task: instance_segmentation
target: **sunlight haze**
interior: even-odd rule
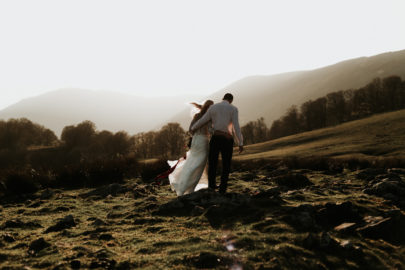
[[[290,71],[314,69],[348,59],[405,49],[404,18],[405,1],[238,1],[178,1],[107,1],[103,0],[69,1],[6,1],[0,1],[0,94],[0,110],[22,99],[61,88],[79,88],[122,92],[140,96],[171,96],[189,94],[201,96],[208,95],[246,76],[275,74]]]

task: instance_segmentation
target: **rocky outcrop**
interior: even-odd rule
[[[51,226],[45,230],[45,233],[61,231],[65,229],[67,229],[76,226],[76,224],[72,215],[68,215],[61,219],[54,225]]]

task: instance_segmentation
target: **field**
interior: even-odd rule
[[[245,147],[246,151],[241,156],[235,155],[235,160],[248,160],[260,158],[282,158],[288,156],[310,157],[315,156],[341,158],[346,158],[352,156],[372,159],[379,158],[396,157],[405,158],[405,110],[393,112],[387,113],[377,115],[364,119],[349,122],[333,127],[303,133]]]
[[[235,155],[235,165],[230,177],[230,186],[226,196],[205,189],[177,198],[168,185],[154,185],[139,178],[127,179],[124,183],[108,185],[90,189],[48,189],[26,196],[2,198],[0,209],[0,269],[136,269],[205,269],[209,268],[226,269],[405,269],[405,169],[395,168],[397,163],[403,161],[405,136],[403,131],[405,111],[379,115],[331,128],[301,134],[247,147],[244,155]],[[300,166],[295,167],[285,161],[293,156],[300,165],[304,159],[334,159],[335,163],[328,163],[321,168]],[[340,160],[358,159],[350,167],[336,161]],[[364,163],[360,160],[381,160],[381,163]]]

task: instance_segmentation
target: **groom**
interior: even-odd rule
[[[233,100],[233,94],[227,93],[223,98],[222,102],[212,105],[201,119],[200,119],[190,128],[190,132],[192,133],[199,128],[211,120],[214,132],[211,138],[209,146],[208,169],[209,188],[214,189],[215,191],[216,183],[216,173],[219,154],[221,152],[222,160],[222,169],[221,182],[219,188],[219,192],[223,194],[226,192],[229,175],[234,143],[232,132],[234,129],[239,145],[239,153],[243,152],[243,139],[240,128],[238,118],[238,109],[231,104]]]

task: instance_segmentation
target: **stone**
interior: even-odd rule
[[[114,237],[110,234],[102,234],[99,236],[99,240],[103,240],[108,241],[114,239]]]
[[[41,200],[48,200],[54,196],[55,194],[52,190],[48,189],[47,189],[43,191],[42,192],[39,197],[40,197]]]
[[[388,170],[388,173],[392,173],[397,174],[405,175],[405,169],[401,168],[392,168]]]
[[[207,252],[201,252],[200,254],[196,256],[189,259],[187,259],[194,267],[202,269],[202,268],[206,268],[210,269],[215,268],[221,264],[221,258],[214,254]]]
[[[39,223],[35,222],[24,222],[19,219],[13,219],[5,222],[2,227],[4,228],[2,229],[9,228],[21,228],[25,229],[40,228],[42,227]]]
[[[322,248],[329,248],[333,247],[337,245],[337,241],[331,237],[331,235],[327,232],[322,232],[320,237],[319,246]]]
[[[359,233],[364,237],[375,239],[382,239],[388,242],[395,244],[401,244],[405,243],[405,216],[400,212],[392,212],[389,217],[373,216],[368,216],[363,219],[367,224],[355,230]]]
[[[317,211],[316,216],[317,223],[327,228],[336,226],[343,223],[349,223],[361,221],[361,216],[359,215],[357,207],[347,200],[346,202],[340,203],[326,203],[322,208]]]
[[[70,262],[70,265],[72,269],[79,269],[81,266],[81,262],[78,260],[74,260]]]
[[[32,241],[29,246],[28,253],[32,255],[33,255],[46,248],[50,246],[51,246],[51,244],[45,241],[44,238],[39,238],[39,239]]]
[[[91,224],[93,226],[100,227],[98,226],[103,226],[107,225],[107,223],[100,219],[96,218]]]
[[[386,173],[384,169],[382,169],[368,168],[363,170],[358,173],[357,173],[356,177],[359,179],[369,181],[373,179],[378,175]]]
[[[80,197],[85,198],[89,197],[94,196],[101,198],[111,198],[114,196],[125,193],[129,191],[128,187],[125,186],[117,183],[113,183],[113,184],[108,185],[97,188],[89,192],[80,195]]]
[[[3,236],[3,240],[6,242],[10,243],[15,242],[15,238],[10,234],[4,234]]]
[[[61,231],[65,229],[67,229],[76,226],[76,224],[72,215],[68,215],[58,221],[55,225],[51,226],[47,229],[46,229],[45,233]]]
[[[313,185],[313,184],[305,175],[297,173],[289,173],[286,175],[284,175],[273,178],[272,180],[276,183],[281,186],[283,186],[289,189],[298,189]]]
[[[343,223],[339,225],[334,228],[336,231],[343,232],[352,232],[354,231],[356,227],[356,223],[352,223],[348,222],[350,223]]]
[[[349,240],[344,240],[340,242],[340,246],[345,249],[348,249],[349,250],[353,248],[353,243]]]

